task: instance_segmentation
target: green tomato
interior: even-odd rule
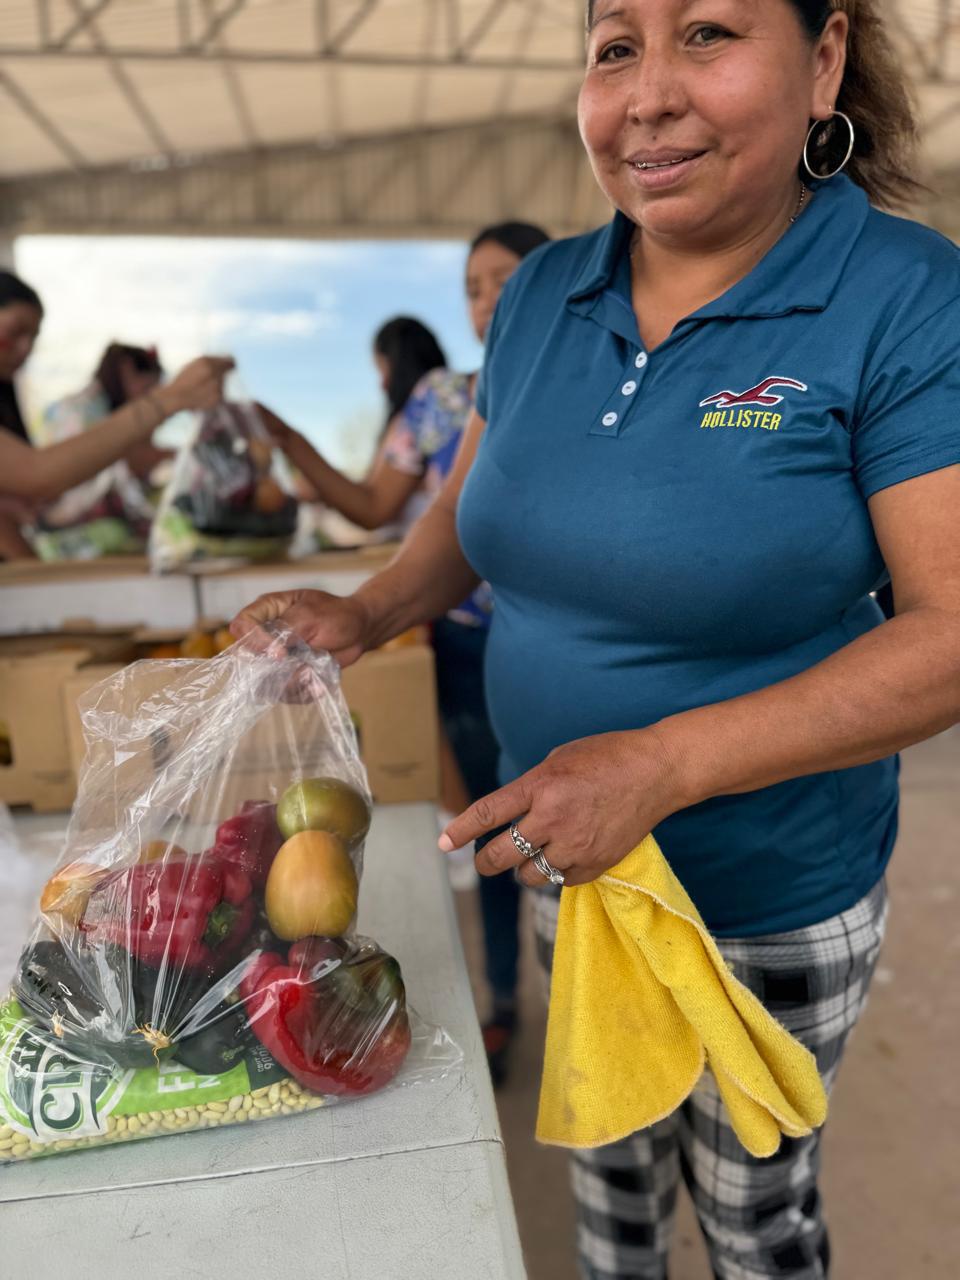
[[[350,849],[361,842],[369,829],[371,815],[366,800],[355,788],[337,778],[323,777],[304,780],[293,784],[283,794],[277,807],[277,824],[286,839],[306,830],[316,830],[336,834]]]

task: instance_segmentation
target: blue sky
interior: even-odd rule
[[[382,417],[382,400],[370,354],[372,335],[384,320],[401,313],[419,317],[435,331],[453,367],[476,368],[482,355],[468,324],[463,293],[466,245],[447,241],[305,241],[123,237],[22,236],[15,245],[17,271],[41,293],[46,309],[44,328],[28,368],[25,392],[32,418],[47,402],[85,386],[101,350],[111,339],[157,346],[169,372],[196,354],[228,352],[237,358],[241,388],[304,430],[335,464],[357,470],[365,464]],[[175,437],[183,423],[167,429]]]

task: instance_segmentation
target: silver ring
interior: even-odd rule
[[[535,859],[538,854],[542,854],[542,848],[537,848],[528,840],[522,834],[515,822],[510,828],[510,835],[517,850],[525,859]]]
[[[533,859],[534,864],[539,872],[552,884],[556,886],[563,886],[565,883],[565,874],[548,862],[541,849],[535,855]]]

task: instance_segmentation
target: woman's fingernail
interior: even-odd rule
[[[447,834],[443,834],[438,841],[438,846],[441,851],[445,853],[449,853],[453,851],[454,845],[451,839]]]

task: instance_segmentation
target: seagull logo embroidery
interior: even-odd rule
[[[771,394],[771,389],[775,387],[791,388],[803,392],[808,390],[807,385],[797,380],[787,377],[771,376],[764,379],[758,384],[741,393],[725,390],[708,397],[700,402],[700,407],[715,406],[726,408],[735,406],[756,405],[766,407],[776,406],[782,402],[784,398],[781,394]]]

